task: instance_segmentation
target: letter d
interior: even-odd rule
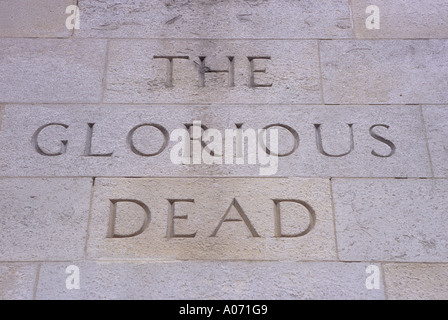
[[[143,202],[136,200],[123,199],[121,200],[114,199],[110,199],[111,205],[110,209],[111,215],[110,213],[109,228],[107,238],[127,238],[134,237],[144,232],[149,224],[150,220],[150,211],[148,207]],[[143,209],[144,213],[144,219],[142,225],[140,229],[133,233],[122,235],[124,234],[117,234],[115,228],[116,219],[117,213],[117,203],[121,203],[119,202],[124,202],[133,203],[139,206]]]

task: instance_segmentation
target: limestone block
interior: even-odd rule
[[[92,183],[91,179],[49,178],[0,178],[0,223],[2,230],[0,237],[0,261],[29,261],[79,259],[83,257],[87,231],[91,187]]]
[[[308,0],[295,1],[291,0],[278,1],[272,0],[251,0],[209,1],[205,0],[197,1],[174,1],[170,0],[156,1],[138,0],[134,1],[112,0],[105,1],[89,0],[78,1],[81,12],[81,28],[75,31],[75,35],[81,37],[136,38],[174,38],[183,39],[187,38],[224,39],[298,39],[321,38],[346,38],[352,36],[352,28],[349,5],[347,0],[322,0],[318,1]]]
[[[64,37],[69,37],[73,32],[66,27],[66,21],[71,14],[66,14],[66,8],[71,5],[75,5],[77,0],[0,0],[0,37],[36,37],[40,38],[55,37],[59,38]]]
[[[380,277],[380,289],[366,290],[366,269],[369,264],[361,263],[309,262],[252,262],[248,261],[234,262],[177,262],[168,263],[156,262],[98,262],[74,263],[79,267],[80,283],[80,290],[67,290],[65,285],[68,276],[65,271],[69,263],[46,263],[42,265],[36,299],[137,299],[196,300],[209,299],[232,300],[265,299],[272,300],[283,299],[287,300],[308,299],[384,299],[384,286]],[[177,314],[180,310],[169,310],[170,314]]]
[[[106,40],[40,39],[9,39],[0,39],[0,86],[0,102],[43,103],[96,103],[100,101],[102,93],[102,82],[104,70],[106,51]]]
[[[206,178],[185,178],[165,179],[96,179],[92,207],[92,212],[87,253],[89,258],[97,259],[206,260],[233,260],[237,259],[252,260],[335,260],[335,248],[329,186],[328,180],[319,179],[231,178],[210,179]]]
[[[444,40],[363,40],[348,41],[322,41],[320,46],[324,96],[325,102],[331,104],[434,104],[448,103],[448,92],[446,88],[448,84],[448,42]]]
[[[11,263],[7,264],[0,264],[0,300],[29,300],[33,299],[33,296],[37,273],[38,268],[37,264],[21,263]]]
[[[448,226],[448,219],[446,213],[448,206],[446,195],[448,180],[402,179],[335,179],[333,183],[333,192],[339,257],[344,261],[392,261],[415,262],[448,262],[448,240],[446,231]]]

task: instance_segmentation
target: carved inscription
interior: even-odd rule
[[[130,152],[142,157],[155,157],[166,151],[169,145],[170,139],[170,132],[162,125],[158,123],[142,123],[130,128],[126,137],[124,137],[127,146]],[[47,129],[51,127],[56,127],[62,130],[66,130],[70,128],[70,124],[52,122],[38,127],[31,138],[32,147],[39,155],[49,157],[63,156],[67,152],[70,147],[70,141],[66,139],[60,139],[56,136],[51,140],[54,145],[54,149],[59,148],[57,152],[47,150],[41,146],[40,139],[40,135]],[[344,135],[348,136],[350,141],[346,152],[335,154],[327,152],[324,146],[325,142],[322,132],[322,128],[325,124],[317,123],[310,125],[310,129],[314,130],[316,151],[325,157],[334,158],[341,158],[347,156],[354,151],[356,147],[354,131],[355,124],[347,123],[347,133],[338,133],[338,137]],[[294,128],[288,125],[280,123],[265,125],[262,129],[266,130],[273,129],[283,129],[293,139],[293,144],[290,150],[284,151],[277,154],[273,152],[261,141],[260,143],[267,153],[280,157],[286,157],[300,151],[300,136],[298,131]],[[134,144],[134,136],[140,129],[146,127],[155,128],[159,133],[156,138],[148,135],[147,139],[151,140],[156,139],[163,139],[157,141],[161,146],[158,150],[149,153],[141,150]],[[388,153],[379,153],[373,147],[371,150],[371,156],[383,158],[392,157],[395,153],[397,148],[394,142],[382,136],[376,128],[383,128],[387,130],[391,127],[386,124],[374,124],[366,129],[372,138],[372,141],[376,140],[384,144],[390,149]],[[81,155],[87,157],[113,157],[115,150],[105,153],[97,153],[93,152],[93,140],[94,132],[97,127],[95,123],[87,123],[86,126],[84,150],[80,151]],[[198,137],[191,135],[189,139],[200,142],[201,147],[212,156],[219,156],[222,154],[216,152],[210,148],[204,140],[203,133],[209,129],[206,124],[201,123],[201,132]],[[234,129],[238,129],[235,135],[235,139],[244,139],[244,123],[235,123]],[[186,123],[182,126],[191,132],[193,123]],[[237,153],[243,153],[237,147]],[[282,141],[279,141],[279,146],[282,147]],[[117,144],[122,144],[117,141]]]
[[[335,259],[334,230],[331,206],[330,185],[329,179],[273,178],[200,178],[96,178],[92,201],[92,211],[88,249],[88,256],[105,258],[190,259],[249,259],[253,260],[286,259]]]
[[[272,199],[273,208],[272,215],[274,222],[274,226],[271,235],[263,235],[279,238],[296,238],[304,236],[313,230],[316,222],[316,214],[313,208],[305,201],[294,199]],[[138,236],[146,231],[151,221],[151,211],[147,204],[139,200],[133,199],[110,199],[110,205],[109,228],[106,238],[130,238]],[[236,198],[234,198],[220,219],[216,222],[216,226],[213,231],[208,236],[212,238],[217,237],[220,230],[223,224],[232,223],[243,223],[252,238],[258,238],[262,237],[255,228],[250,218],[250,213],[243,208]],[[299,207],[303,207],[307,212],[309,221],[307,225],[303,230],[299,230],[295,233],[289,233],[287,234],[282,231],[282,220],[281,203],[294,203]],[[126,203],[135,205],[140,207],[144,217],[139,228],[133,232],[126,234],[118,234],[116,231],[116,222],[118,214],[125,215],[130,215],[126,212],[118,212],[117,207],[117,203]],[[188,214],[178,214],[176,210],[176,203],[187,203],[194,207],[197,203],[195,199],[166,199],[168,208],[166,239],[177,238],[195,238],[198,233],[204,230],[193,230],[189,233],[177,233],[175,227],[175,220],[188,220]],[[237,213],[237,217],[230,217],[231,210]]]
[[[193,64],[197,69],[198,73],[198,87],[206,87],[206,74],[222,74],[227,76],[227,87],[235,87],[235,56],[227,56],[224,58],[226,62],[226,67],[220,69],[212,67],[207,64],[207,56],[198,56],[199,62],[194,61]],[[262,68],[257,65],[262,60],[271,60],[271,56],[247,56],[247,66],[249,73],[248,86],[254,88],[265,88],[272,87],[274,83],[260,83],[256,78],[256,74],[265,73],[267,72],[266,67]],[[163,59],[167,61],[166,81],[165,82],[167,88],[171,88],[175,86],[174,82],[175,64],[175,60],[190,60],[190,56],[153,55],[153,59]]]

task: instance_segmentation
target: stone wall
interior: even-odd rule
[[[448,4],[445,0],[281,0],[0,0],[0,299],[448,299],[448,30],[447,26]],[[258,149],[263,132],[269,137],[271,152]],[[205,140],[207,131],[214,139]]]

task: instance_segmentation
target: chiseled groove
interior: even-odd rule
[[[423,129],[424,136],[425,138],[426,146],[428,157],[431,175],[432,178],[435,178],[434,169],[431,154],[429,145],[429,141],[428,137],[427,128],[428,128],[426,122],[423,111],[423,108],[421,104],[420,107],[420,112]]]

